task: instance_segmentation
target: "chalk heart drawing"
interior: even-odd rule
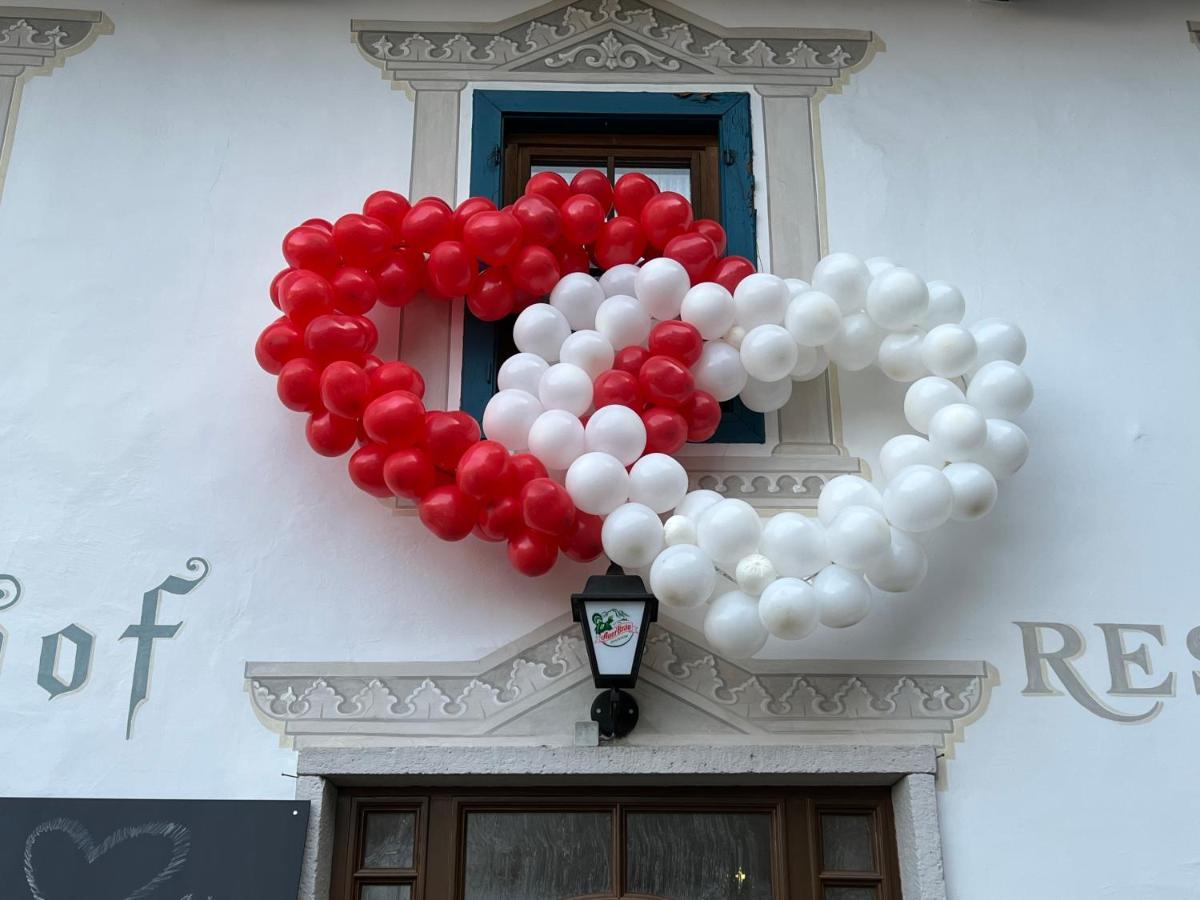
[[[36,827],[25,842],[24,869],[27,882],[35,900],[75,900],[71,898],[45,895],[37,882],[34,860],[35,847],[41,837],[54,832],[61,832],[70,837],[90,866],[115,847],[127,841],[149,837],[168,839],[172,845],[170,859],[159,871],[135,890],[119,900],[142,900],[172,878],[185,865],[191,845],[189,828],[171,822],[156,822],[118,829],[97,845],[85,827],[75,819],[57,818],[43,823]]]

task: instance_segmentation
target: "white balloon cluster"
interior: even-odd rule
[[[1018,471],[1028,454],[1028,439],[1014,421],[1032,401],[1032,384],[1021,368],[1026,341],[1017,326],[994,318],[964,327],[965,302],[959,290],[943,282],[931,282],[882,258],[863,260],[837,252],[820,260],[810,282],[752,273],[731,293],[716,283],[691,284],[682,266],[667,257],[615,268],[596,279],[580,272],[564,276],[546,302],[523,310],[513,329],[518,352],[500,367],[499,389],[484,412],[483,431],[515,452],[530,450],[561,481],[579,510],[604,517],[601,542],[610,560],[626,568],[648,570],[650,590],[665,604],[689,608],[710,602],[703,629],[715,650],[735,658],[756,654],[770,635],[789,640],[804,638],[820,624],[838,628],[858,623],[870,610],[873,588],[891,593],[913,590],[924,578],[928,561],[916,537],[947,522],[976,520],[992,509],[998,482]],[[890,379],[911,383],[904,401],[904,416],[915,432],[890,438],[880,451],[882,489],[857,476],[835,477],[822,490],[816,518],[785,512],[763,520],[751,505],[704,489],[687,493],[687,473],[673,456],[645,452],[646,428],[637,412],[619,404],[592,409],[592,381],[613,365],[616,350],[646,345],[654,322],[677,318],[694,326],[705,341],[699,358],[691,367],[696,387],[723,401],[738,397],[754,412],[776,411],[788,401],[794,382],[816,378],[832,363],[850,371],[877,365]]]

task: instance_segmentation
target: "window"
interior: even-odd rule
[[[352,788],[339,795],[332,898],[336,900],[549,900],[639,898],[666,900],[899,900],[889,793],[885,788],[832,789],[790,788],[611,789],[570,788],[457,791],[442,789],[383,792]]]
[[[756,259],[752,180],[750,172],[749,100],[747,94],[667,94],[479,91],[474,94],[471,194],[486,196],[501,205],[518,198],[531,174],[551,169],[569,178],[581,168],[599,168],[613,178],[632,170],[645,171],[663,187],[690,197],[698,217],[718,219],[728,232],[728,253]],[[511,341],[511,320],[494,323],[480,322],[467,311],[465,315],[461,407],[479,418],[495,389],[499,365],[516,350]],[[724,415],[713,443],[761,443],[766,438],[762,415],[750,412],[736,399],[723,405]]]

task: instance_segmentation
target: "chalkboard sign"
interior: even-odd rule
[[[0,898],[11,900],[296,900],[309,809],[307,802],[0,798]]]

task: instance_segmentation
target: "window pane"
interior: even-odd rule
[[[363,887],[360,896],[360,900],[411,900],[411,885],[370,885]]]
[[[611,868],[611,815],[607,812],[489,812],[469,813],[467,821],[464,900],[563,900],[574,896],[607,892],[612,889]]]
[[[868,814],[821,814],[823,857],[823,866],[826,870],[875,872],[872,838],[872,816]]]
[[[769,900],[773,897],[771,875],[771,818],[767,813],[653,813],[629,812],[627,819],[628,891],[677,900]]]
[[[691,172],[690,167],[634,166],[616,166],[615,173],[617,178],[624,174],[631,172],[640,172],[653,179],[662,191],[673,191],[680,194],[690,200],[692,195],[691,190]]]
[[[830,886],[824,888],[824,900],[877,900],[878,896],[875,887],[853,886]]]
[[[396,813],[369,813],[366,817],[363,868],[413,868],[415,813],[411,812]]]

